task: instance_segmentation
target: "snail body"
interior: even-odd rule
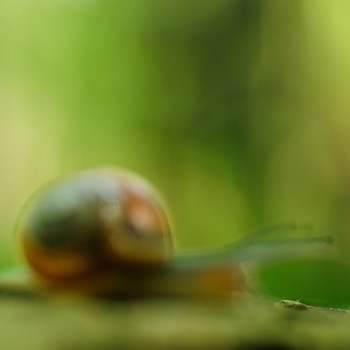
[[[263,239],[272,232],[286,232],[303,228],[290,223],[280,224],[257,231],[239,242],[202,253],[188,254],[174,254],[171,227],[164,204],[156,190],[144,179],[130,172],[114,169],[98,169],[79,173],[56,182],[35,196],[27,206],[19,226],[19,235],[22,248],[30,269],[21,272],[0,274],[0,286],[16,293],[41,293],[60,294],[64,292],[98,296],[126,297],[158,295],[231,298],[234,293],[246,291],[246,281],[241,269],[241,263],[248,260],[265,260],[286,255],[331,243],[330,237]]]
[[[0,285],[18,293],[28,291],[35,294],[39,291],[54,294],[65,292],[101,296],[130,296],[157,295],[231,298],[233,293],[246,291],[246,283],[241,268],[241,263],[248,260],[271,259],[300,251],[301,247],[311,248],[330,243],[329,237],[322,237],[291,239],[263,239],[271,232],[286,232],[304,228],[288,223],[275,225],[258,231],[238,242],[202,253],[190,254],[174,254],[171,227],[166,209],[162,200],[156,190],[144,179],[130,172],[114,169],[99,169],[81,172],[54,183],[35,196],[26,207],[19,226],[19,235],[22,248],[30,269],[21,272],[0,274]]]

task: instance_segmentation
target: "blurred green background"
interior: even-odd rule
[[[13,240],[13,228],[20,209],[32,192],[49,180],[78,169],[109,165],[127,167],[147,177],[161,190],[168,201],[176,228],[177,245],[181,249],[217,246],[237,239],[256,228],[270,223],[290,221],[313,224],[317,232],[336,235],[339,250],[337,260],[320,257],[316,260],[298,259],[268,266],[260,272],[264,293],[275,298],[291,298],[323,305],[350,306],[350,269],[348,265],[350,245],[350,108],[348,103],[350,83],[350,3],[345,0],[166,0],[1,0],[0,5],[0,172],[1,265],[20,261]]]

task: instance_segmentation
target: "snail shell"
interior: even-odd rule
[[[95,274],[102,270],[114,270],[131,268],[144,269],[156,268],[165,264],[172,255],[172,242],[169,221],[163,204],[154,188],[144,179],[132,173],[113,169],[104,169],[82,172],[54,184],[31,202],[20,228],[20,238],[25,256],[30,266],[42,277],[53,280],[62,280],[82,278]]]

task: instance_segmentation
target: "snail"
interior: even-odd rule
[[[276,252],[284,254],[285,249],[281,249],[281,239],[277,246],[260,239],[272,231],[294,229],[296,225],[284,224],[258,232],[239,242],[224,247],[203,252],[187,254],[175,252],[169,215],[163,200],[154,187],[147,181],[134,173],[123,170],[107,168],[83,171],[58,181],[42,191],[29,201],[20,221],[18,229],[19,241],[30,270],[21,273],[2,275],[0,284],[16,286],[21,290],[27,290],[54,293],[66,292],[99,296],[130,296],[159,295],[221,297],[229,298],[234,294],[247,290],[247,284],[241,266],[241,262],[250,259],[252,251],[257,256],[275,256]],[[286,240],[288,248],[291,242]]]

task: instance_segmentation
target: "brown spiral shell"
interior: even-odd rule
[[[135,269],[155,269],[165,264],[172,255],[172,239],[168,216],[163,203],[156,191],[146,180],[130,172],[114,169],[100,169],[81,172],[57,182],[31,200],[20,226],[20,238],[25,257],[30,265],[39,276],[53,280],[62,280],[82,278],[97,273],[102,270]]]

